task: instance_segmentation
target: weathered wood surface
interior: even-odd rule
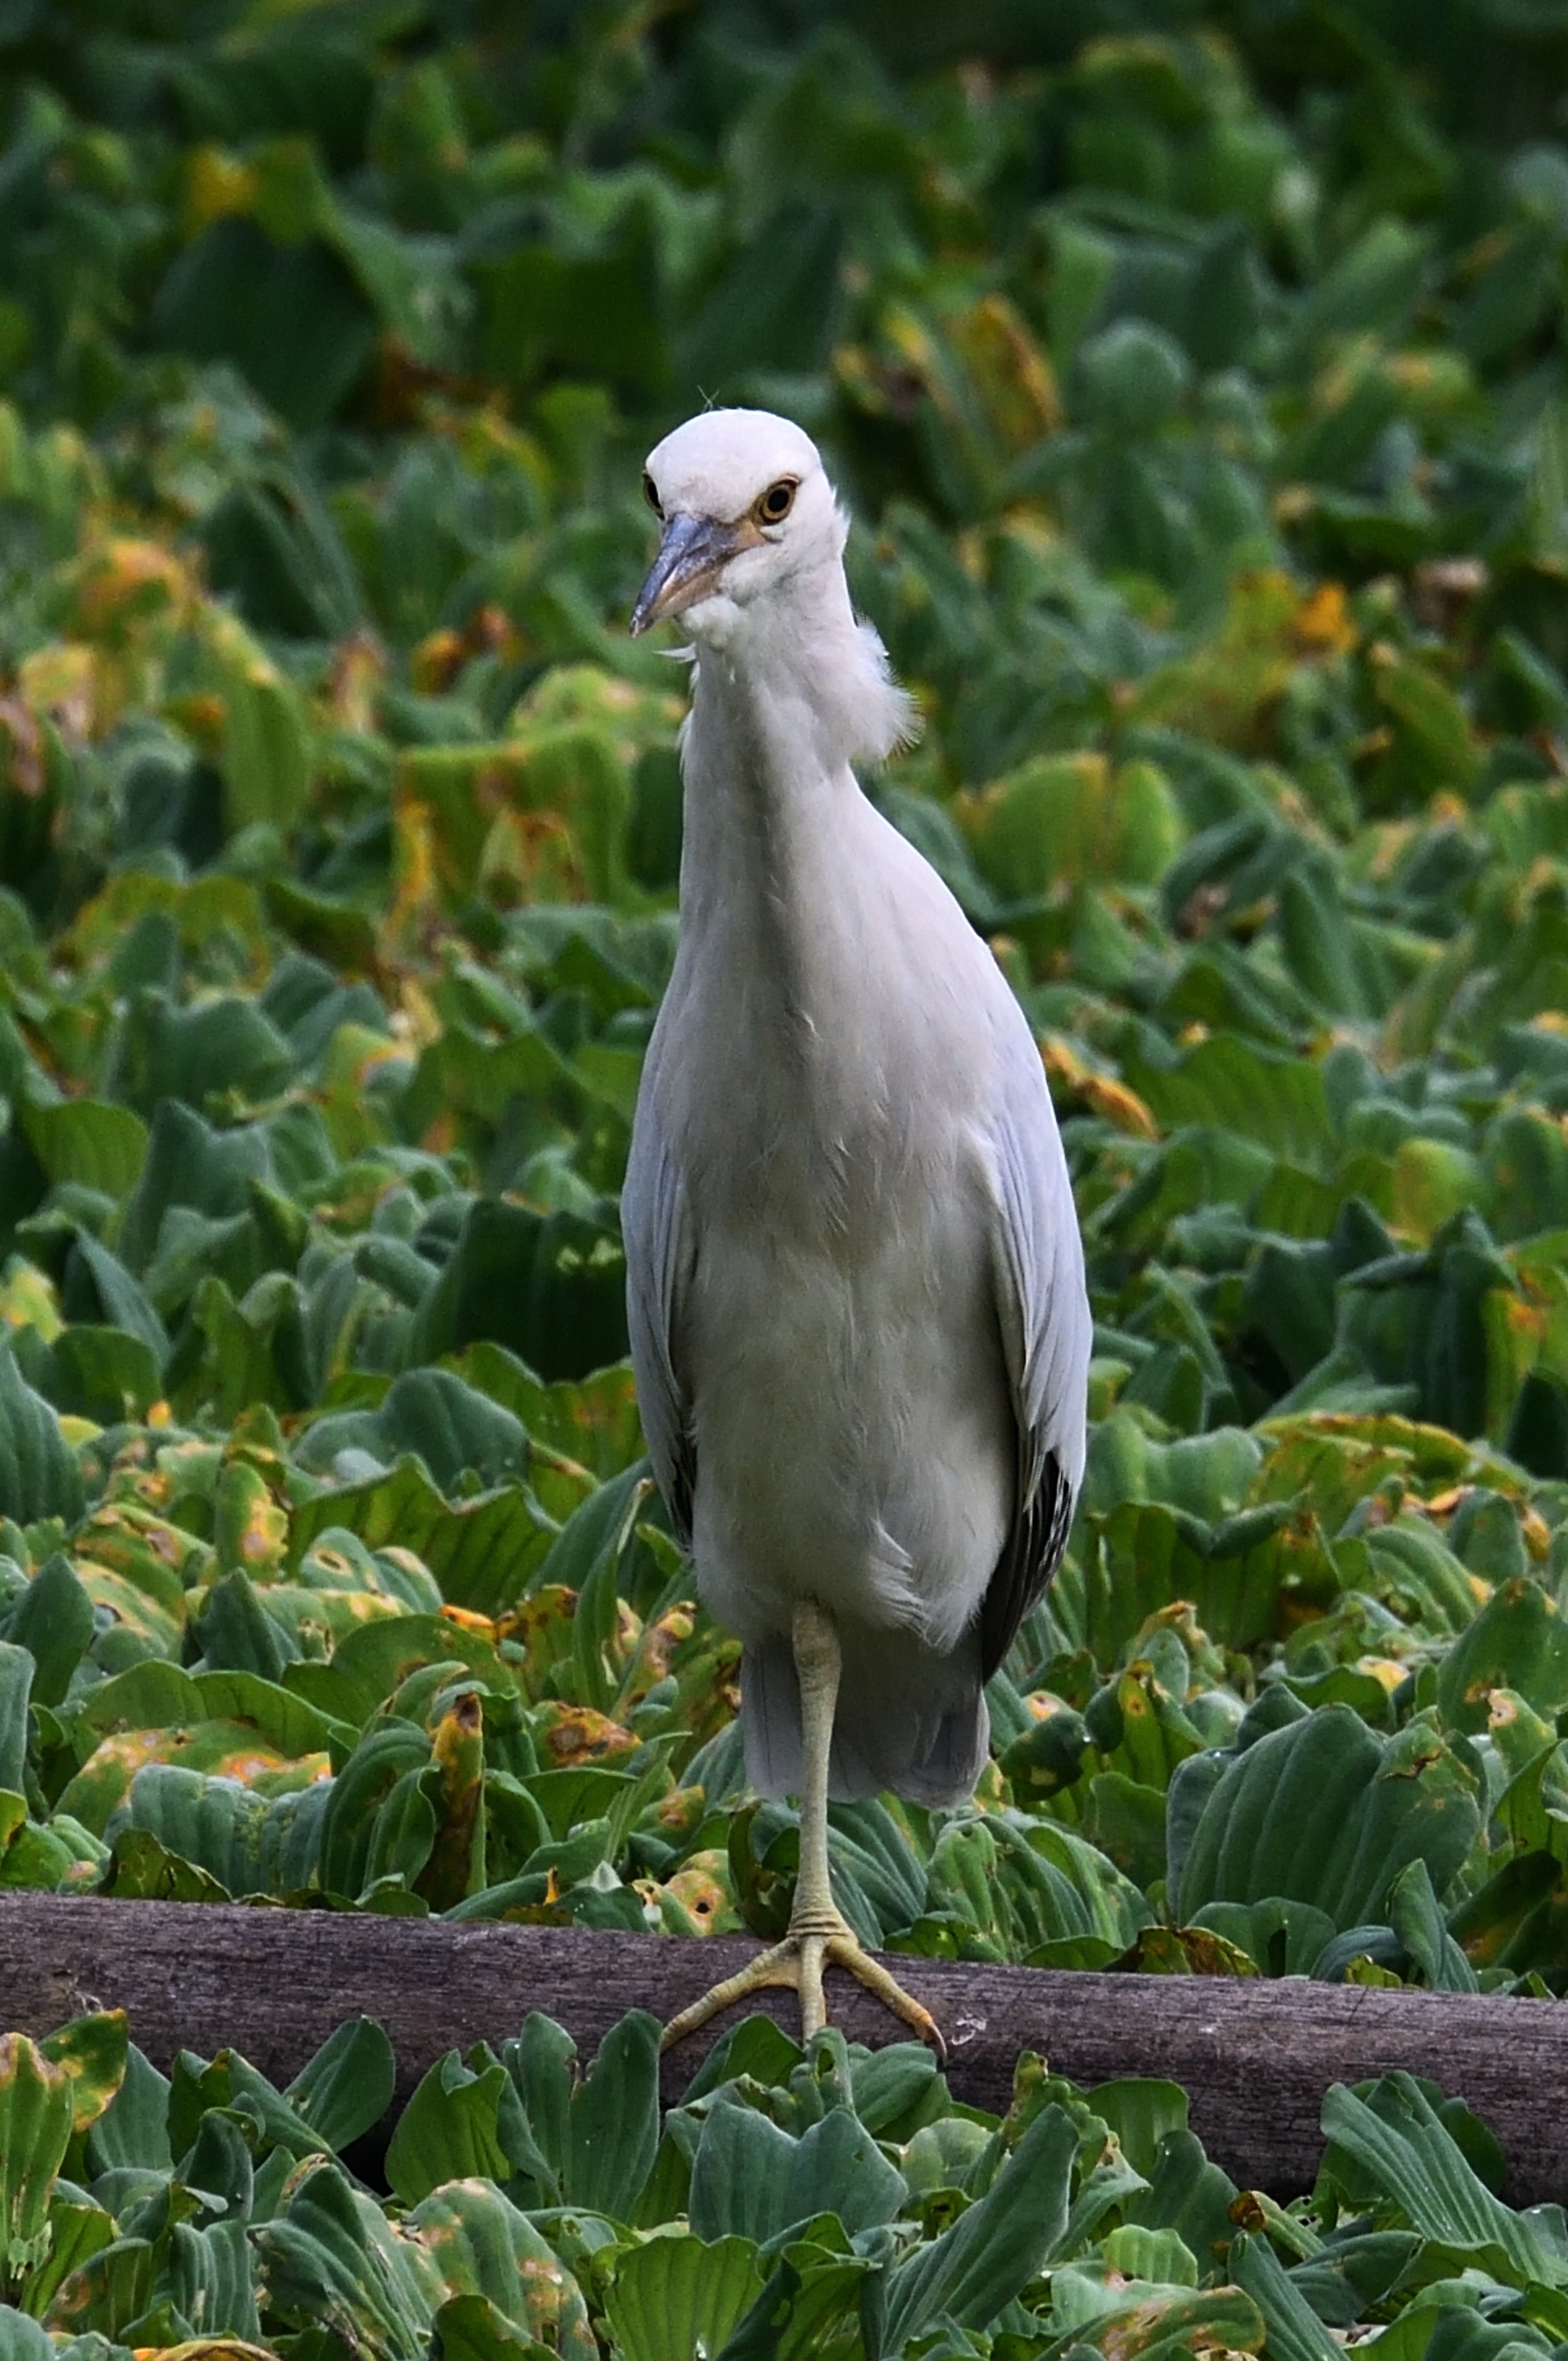
[[[236,2048],[278,2084],[289,2081],[338,2022],[362,2013],[382,2020],[397,2051],[400,2099],[445,2049],[510,2037],[534,2007],[561,2020],[588,2057],[609,2025],[633,2006],[668,2016],[753,1953],[750,1939],[686,1940],[585,1930],[0,1894],[0,2029],[40,2034],[95,2005],[126,2008],[133,2038],[161,2067],[181,2048]],[[1508,2158],[1510,2202],[1568,2201],[1568,2004],[1399,1992],[1309,1983],[1064,1972],[898,1959],[895,1971],[944,2026],[954,2096],[990,2110],[1006,2107],[1018,2050],[1032,2047],[1082,2086],[1122,2076],[1169,2076],[1190,2092],[1192,2128],[1236,2180],[1285,2195],[1309,2186],[1321,2154],[1320,2105],[1326,2087],[1403,2067],[1466,2099],[1499,2136]],[[846,1977],[829,1976],[829,2005],[846,2036],[877,2045],[895,2035],[892,2020]],[[665,2061],[665,2098],[678,2099],[711,2036],[687,2041]],[[781,2023],[799,2030],[793,1994],[770,1997]]]

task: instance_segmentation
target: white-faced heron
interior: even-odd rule
[[[807,2036],[824,2024],[823,1967],[840,1963],[938,2048],[934,2021],[865,1950],[831,1899],[827,1804],[889,1790],[930,1806],[970,1796],[989,1745],[983,1688],[1059,1559],[1083,1466],[1090,1314],[1070,1184],[1037,1047],[997,963],[934,870],[863,795],[850,765],[885,757],[910,731],[912,713],[872,630],[854,619],[841,560],[848,528],[812,441],[788,420],[735,409],[693,418],[651,453],[643,486],[664,534],[630,620],[633,633],[677,614],[696,644],[691,709],[682,735],[684,818],[678,955],[645,1060],[623,1199],[632,1359],[653,1470],[707,1607],[740,1639],[747,1776],[759,1791],[801,1795],[801,1870],[787,1938],[672,2022],[666,2043],[764,1983],[796,1987]]]

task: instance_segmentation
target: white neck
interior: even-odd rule
[[[682,872],[682,924],[702,926],[719,906],[761,896],[775,907],[800,893],[831,893],[832,873],[860,792],[850,766],[856,759],[879,761],[912,733],[913,703],[892,679],[876,634],[855,621],[840,562],[835,552],[743,606],[729,598],[712,598],[703,606],[691,712],[683,733],[685,852]]]

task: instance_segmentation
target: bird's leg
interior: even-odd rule
[[[768,1986],[788,1986],[799,1992],[805,2037],[808,2039],[828,2023],[822,1975],[828,1964],[842,1966],[943,2057],[946,2047],[934,2019],[865,1949],[833,1901],[828,1851],[828,1808],[830,1749],[840,1669],[839,1645],[833,1621],[815,1598],[802,1598],[795,1608],[792,1639],[801,1696],[803,1751],[799,1870],[789,1927],[784,1938],[676,2015],[664,2029],[661,2046],[666,2049],[727,2006]]]
[[[794,1610],[792,1639],[801,1697],[803,1744],[799,1866],[788,1934],[799,1942],[801,1958],[800,1989],[804,2031],[807,2039],[827,2022],[822,1987],[823,1949],[828,1940],[850,1932],[832,1898],[828,1847],[828,1806],[831,1740],[841,1667],[838,1633],[816,1598],[802,1598]]]

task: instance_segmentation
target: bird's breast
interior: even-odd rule
[[[738,1016],[718,1062],[717,1123],[694,1125],[690,1137],[694,1196],[710,1216],[832,1253],[885,1227],[903,1204],[943,1185],[944,1144],[920,1132],[917,1105],[899,1089],[875,1043],[842,1027],[814,1023],[800,1012],[782,1010],[752,1023]]]
[[[934,992],[912,972],[907,942],[887,946],[883,928],[857,923],[854,906],[788,931],[789,957],[738,929],[710,938],[685,988],[667,1003],[671,1058],[660,1057],[658,1086],[673,1148],[687,1181],[688,1202],[737,1225],[757,1225],[829,1250],[878,1235],[956,1185],[957,1169],[970,1162],[974,1131],[983,1115],[991,1041],[983,1026],[956,1024],[957,994],[945,972]]]
[[[690,1378],[696,1466],[695,1539],[699,1586],[720,1620],[750,1640],[788,1624],[788,1600],[809,1590],[861,1623],[917,1629],[941,1649],[952,1646],[977,1609],[1010,1518],[1015,1440],[984,1239],[975,1203],[956,1177],[949,1191],[907,1191],[856,1229],[771,1213],[761,1221],[705,1220],[680,1317],[676,1358]]]

